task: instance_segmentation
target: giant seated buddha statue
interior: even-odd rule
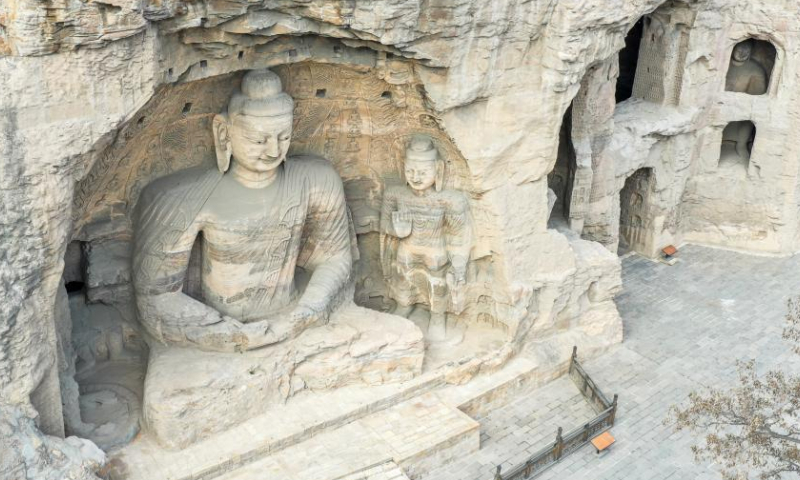
[[[140,195],[134,216],[133,280],[139,319],[151,349],[142,408],[149,428],[163,446],[179,448],[241,422],[305,389],[316,390],[363,382],[373,384],[410,379],[421,371],[424,347],[420,330],[403,318],[360,308],[353,304],[352,268],[356,247],[341,179],[328,161],[320,158],[287,156],[293,127],[293,101],[282,89],[279,77],[267,69],[246,72],[240,90],[232,96],[226,111],[212,120],[218,169],[197,168],[181,171],[151,182]],[[187,271],[196,271],[199,278],[187,279]],[[190,263],[200,266],[189,270]]]

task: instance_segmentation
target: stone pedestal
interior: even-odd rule
[[[336,311],[327,325],[308,330],[292,341],[265,349],[234,354],[205,352],[193,349],[156,347],[151,350],[144,395],[144,414],[148,427],[163,447],[181,448],[263,413],[269,408],[306,389],[320,390],[362,383],[374,385],[411,379],[422,371],[424,348],[422,333],[413,323],[401,317],[368,310],[351,304]]]

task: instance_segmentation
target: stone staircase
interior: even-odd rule
[[[250,480],[256,478],[290,478],[294,480],[315,480],[415,478],[456,457],[469,454],[479,449],[479,424],[456,408],[446,405],[435,394],[430,393],[355,421],[342,427],[321,434],[221,476],[218,480]],[[394,463],[392,469],[386,466]]]

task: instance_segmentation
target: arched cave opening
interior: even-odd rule
[[[84,242],[78,241],[69,242],[65,255],[63,278],[63,282],[68,293],[70,294],[84,291],[86,283],[86,266],[85,247]]]
[[[725,90],[752,95],[762,95],[768,92],[777,54],[776,48],[770,42],[751,38],[737,43],[733,48],[726,77]]]
[[[436,151],[437,180],[448,200],[458,194],[460,208],[467,210],[475,202],[468,165],[426,105],[423,91],[414,79],[410,62],[394,58],[379,63],[374,69],[355,68],[346,64],[305,61],[271,67],[281,79],[283,89],[294,101],[295,122],[288,155],[313,155],[329,161],[341,178],[359,249],[354,275],[356,303],[386,313],[394,306],[385,284],[381,246],[380,216],[386,189],[404,186],[404,164],[412,136],[421,135],[431,138]],[[218,168],[212,127],[215,116],[226,108],[245,71],[174,83],[156,92],[151,100],[125,126],[77,190],[75,212],[79,212],[76,228],[81,238],[89,240],[88,264],[99,267],[98,247],[119,240],[127,242],[127,253],[138,232],[131,231],[132,222],[122,220],[132,212],[142,190],[151,182],[179,171],[194,168]],[[484,229],[478,226],[468,260],[462,270],[465,288],[444,299],[447,329],[460,344],[426,349],[426,368],[432,368],[504,341],[508,332],[497,325],[491,278],[491,257],[481,242]],[[99,335],[83,339],[78,368],[91,376],[95,366],[105,366],[126,353],[127,325],[109,312],[87,304],[84,325],[100,324],[101,317],[113,320],[113,324],[102,323]],[[201,277],[199,255],[190,254],[183,292],[197,298]],[[106,298],[108,304],[125,312],[137,328],[137,313],[124,294]],[[454,224],[467,216],[441,202],[428,210]],[[116,291],[118,277],[130,289],[132,274],[129,269],[119,268],[120,276],[109,276],[103,291]],[[410,321],[425,325],[430,316],[423,301],[418,302],[417,314],[409,313]],[[123,215],[108,219],[108,204],[128,206]],[[84,420],[99,425],[104,419],[98,411],[82,412]],[[89,297],[99,290],[91,270]],[[139,399],[143,398],[140,386],[127,388]],[[119,429],[116,438],[124,440],[128,429]],[[125,374],[133,376],[141,371],[126,367]],[[129,161],[115,161],[124,154]],[[124,334],[120,345],[118,331]]]
[[[572,122],[573,104],[571,104],[565,113],[561,125],[556,163],[553,169],[548,175],[548,188],[552,193],[548,192],[549,201],[552,205],[548,223],[548,228],[568,228],[568,224],[573,186],[577,167],[576,162],[576,154],[572,139]]]
[[[623,188],[620,193],[620,213],[618,254],[623,255],[633,251],[646,254],[650,241],[650,232],[649,223],[652,195],[655,185],[654,173],[652,168],[640,168],[626,180]]]
[[[646,17],[642,17],[633,26],[626,36],[625,41],[625,46],[619,53],[619,75],[616,88],[616,102],[619,103],[632,97],[634,84],[639,58],[640,48],[646,20],[650,20]]]
[[[721,168],[741,168],[747,171],[756,136],[756,126],[751,120],[730,122],[723,130],[720,152],[720,157],[718,165]]]

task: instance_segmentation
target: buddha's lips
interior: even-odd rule
[[[280,160],[281,157],[259,157],[259,159],[257,159],[261,162],[268,163],[273,163]]]

